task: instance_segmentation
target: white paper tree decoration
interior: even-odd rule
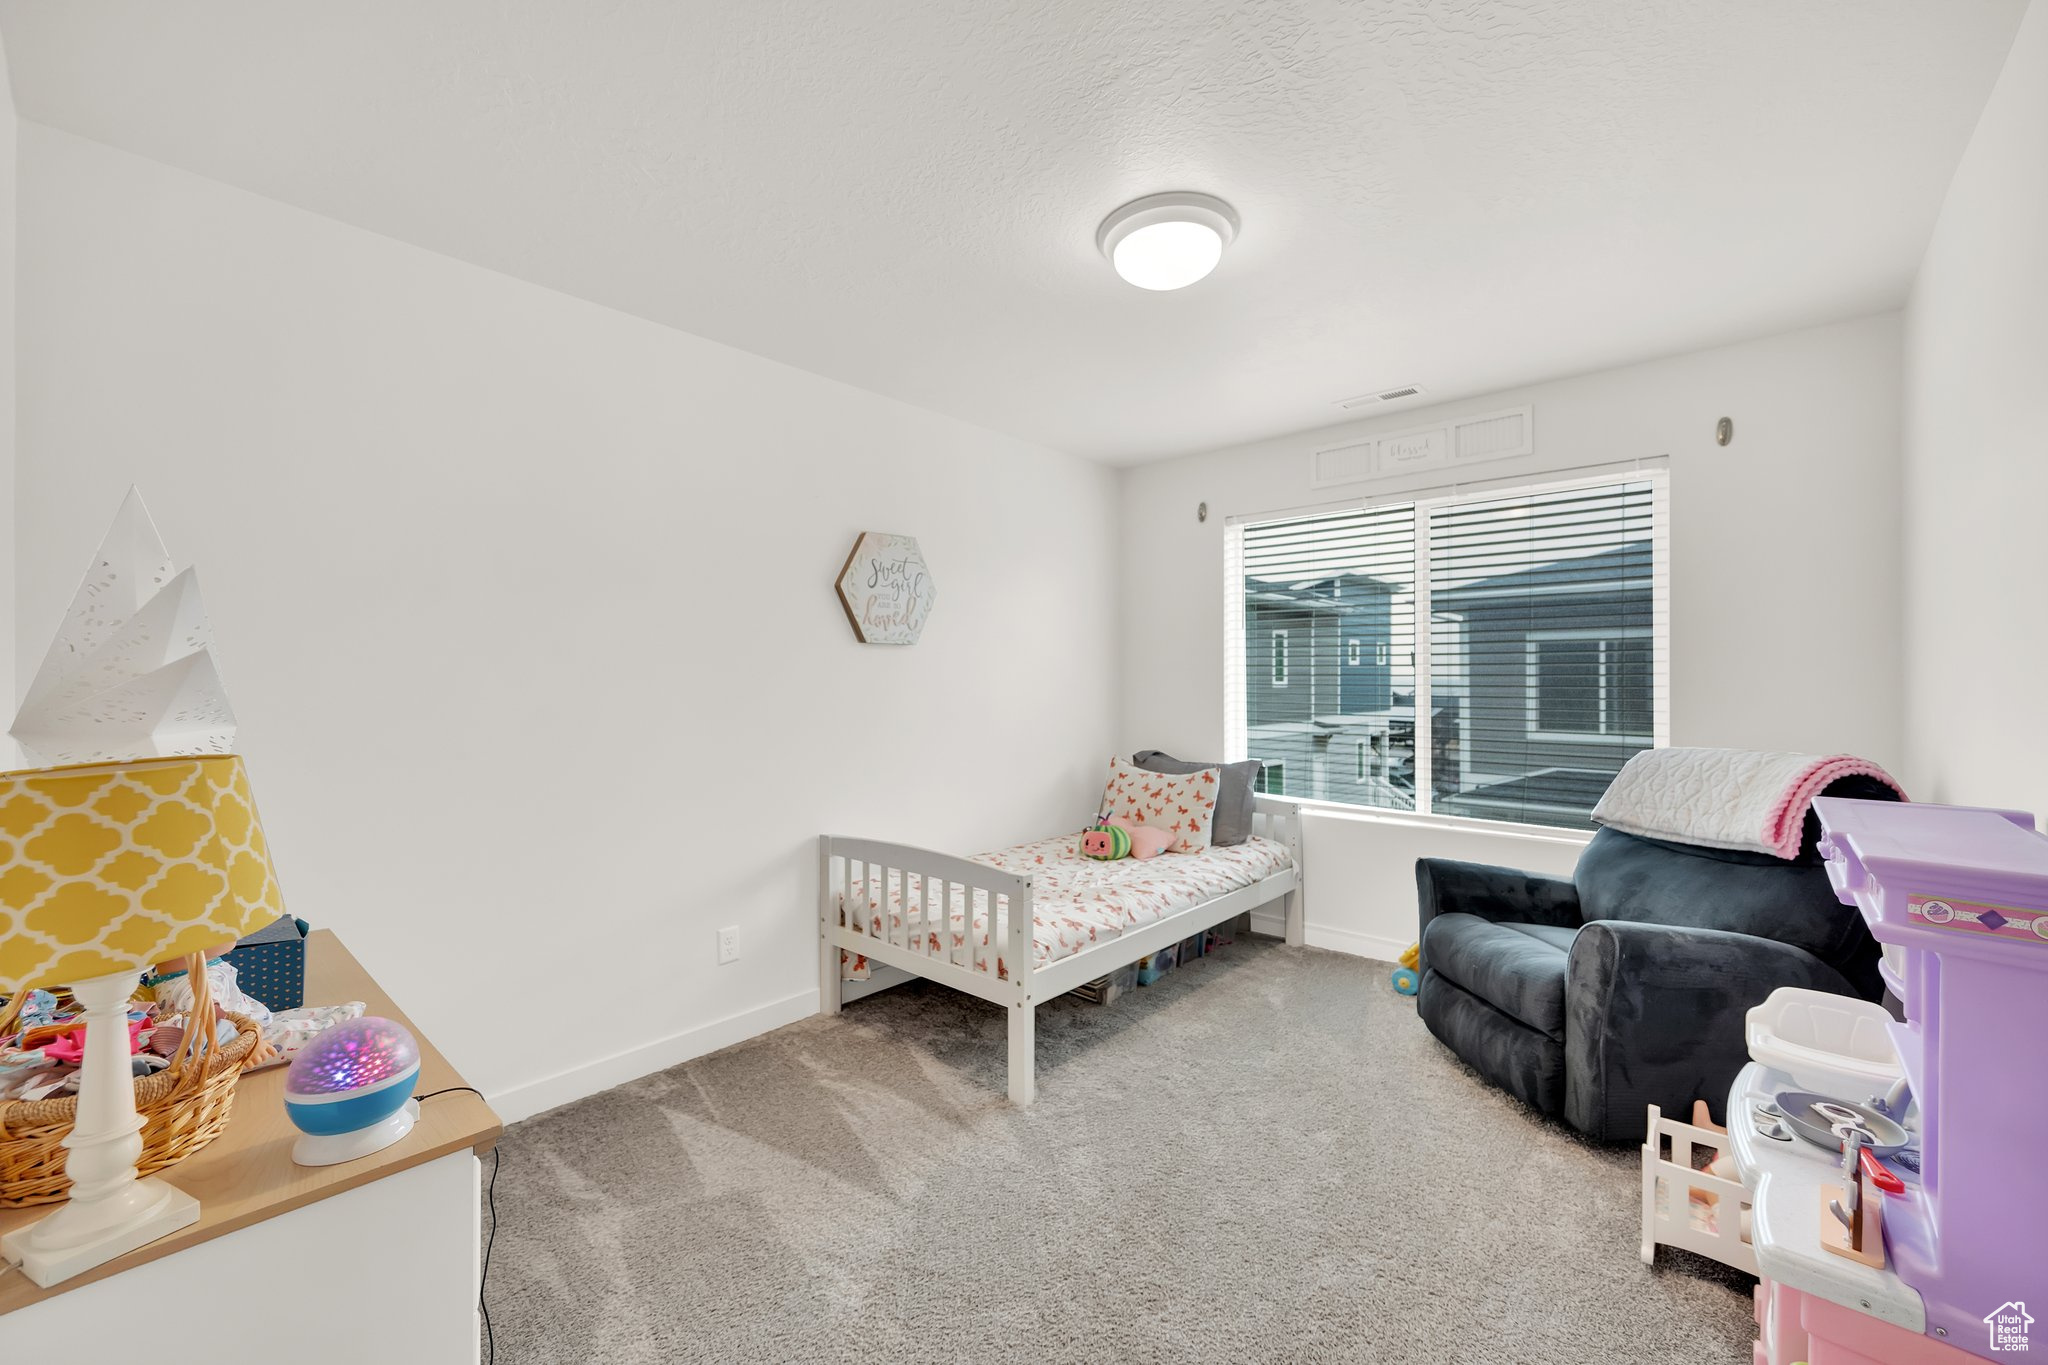
[[[193,568],[177,573],[137,490],[130,490],[84,579],[9,731],[34,762],[52,765],[233,751],[237,723],[211,652],[211,632]]]

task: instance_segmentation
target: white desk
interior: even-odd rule
[[[414,1132],[392,1147],[358,1161],[318,1169],[294,1166],[288,1156],[296,1134],[282,1112],[282,1067],[242,1078],[228,1129],[217,1142],[161,1174],[202,1201],[200,1222],[45,1291],[12,1268],[0,1276],[0,1359],[74,1361],[89,1365],[155,1358],[301,1362],[305,1365],[354,1365],[373,1360],[472,1365],[479,1359],[480,1160],[500,1134],[499,1120],[476,1096],[459,1093],[426,1100]],[[308,941],[306,999],[316,1004],[361,998],[375,1015],[408,1022],[329,931]],[[419,1094],[464,1083],[447,1061],[422,1037]],[[50,1209],[0,1210],[0,1233],[31,1222]]]

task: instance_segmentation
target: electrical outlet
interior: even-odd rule
[[[736,961],[739,955],[739,928],[735,925],[718,930],[718,964],[723,965]]]

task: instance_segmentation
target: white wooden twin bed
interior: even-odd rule
[[[1092,861],[1078,855],[1078,832],[970,859],[874,840],[825,835],[820,842],[821,1012],[836,1014],[844,1000],[917,976],[981,997],[1008,1009],[1008,1095],[1020,1107],[1033,1101],[1036,1006],[1246,911],[1284,901],[1286,942],[1302,943],[1304,886],[1300,808],[1291,802],[1260,795],[1254,799],[1253,836],[1241,844],[1144,860]],[[852,956],[863,981],[848,981],[845,954]]]

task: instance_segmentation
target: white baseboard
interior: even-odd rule
[[[1393,964],[1410,945],[1359,932],[1319,925],[1310,920],[1305,927],[1305,942],[1309,946]],[[1256,932],[1276,937],[1284,937],[1284,918],[1280,915],[1254,911],[1252,917],[1252,928]]]
[[[1311,946],[1393,964],[1410,945],[1407,941],[1392,940],[1373,935],[1318,925],[1311,922],[1305,928],[1306,943]]]
[[[817,1013],[819,1000],[816,987],[785,998],[493,1094],[488,1102],[508,1124],[755,1037]]]

